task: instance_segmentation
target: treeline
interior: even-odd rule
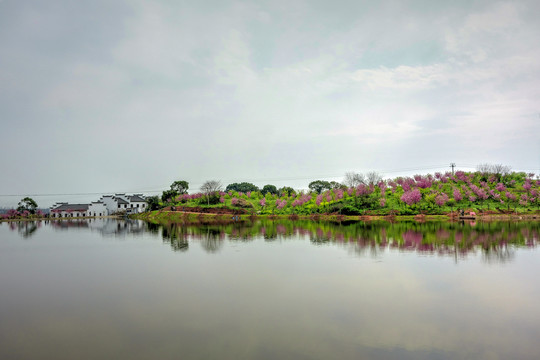
[[[347,173],[342,182],[315,180],[310,183],[308,191],[298,191],[290,187],[278,188],[270,183],[260,188],[249,182],[233,183],[224,187],[219,180],[206,181],[197,193],[188,194],[189,184],[185,181],[180,181],[182,186],[178,187],[178,182],[173,183],[170,190],[164,191],[161,198],[155,197],[149,198],[150,211],[167,206],[204,206],[238,208],[244,208],[253,213],[264,214],[295,214],[302,215],[325,214],[360,215],[383,215],[442,214],[461,209],[478,211],[507,212],[519,212],[523,213],[538,211],[540,204],[540,181],[533,173],[511,172],[509,167],[483,164],[475,172],[461,171],[384,179],[378,173]]]

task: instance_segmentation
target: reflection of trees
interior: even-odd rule
[[[509,262],[513,260],[515,256],[515,251],[507,246],[498,246],[496,247],[492,247],[482,248],[483,260],[489,263],[505,263]]]
[[[181,226],[176,224],[170,224],[167,226],[163,226],[162,235],[163,241],[170,243],[171,247],[174,251],[179,251],[186,252],[189,248],[189,243],[187,239],[187,228]]]
[[[262,220],[253,223],[198,227],[194,226],[179,227],[172,229],[171,225],[163,228],[164,236],[177,238],[187,242],[188,238],[201,241],[201,245],[207,252],[212,253],[219,251],[223,245],[223,238],[228,237],[230,241],[251,241],[256,238],[263,238],[267,241],[306,238],[314,245],[333,244],[346,248],[355,255],[377,257],[387,249],[395,249],[400,251],[415,252],[443,256],[451,256],[457,259],[479,251],[483,254],[484,259],[489,262],[505,262],[513,260],[515,247],[535,247],[538,242],[539,224],[523,222],[515,223],[506,222],[467,224],[467,223],[428,222],[420,224],[415,222],[359,222],[337,223],[308,221]]]
[[[202,235],[201,241],[201,245],[204,250],[209,253],[216,253],[223,247],[223,242],[221,237],[221,233],[217,230],[208,228],[206,234]]]
[[[22,222],[17,222],[17,229],[19,234],[24,238],[28,238],[32,236],[36,231],[40,225],[40,222],[36,221],[24,221]]]

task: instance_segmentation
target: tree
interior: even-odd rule
[[[366,180],[367,184],[372,185],[376,185],[383,180],[383,179],[382,175],[381,175],[376,172],[370,172],[366,174]]]
[[[295,194],[296,194],[296,192],[292,187],[284,186],[278,190],[278,194],[281,196],[285,195],[286,194],[290,195]]]
[[[183,180],[178,180],[180,181],[175,181],[170,185],[171,190],[173,190],[177,192],[177,194],[186,194],[188,189],[189,189],[189,184],[188,182]]]
[[[211,195],[222,190],[222,184],[220,181],[216,180],[207,180],[200,188],[201,192],[205,194],[206,195],[208,206],[210,203],[210,195]]]
[[[27,211],[32,214],[35,214],[38,205],[37,204],[33,199],[29,197],[24,197],[18,204],[17,211],[21,212],[22,213],[23,211]]]
[[[345,175],[344,181],[343,181],[345,185],[351,188],[354,188],[362,184],[366,184],[365,176],[363,174],[351,172],[347,172]]]
[[[268,184],[266,185],[265,185],[261,191],[261,192],[263,196],[269,193],[274,195],[278,193],[277,187],[273,185]]]
[[[252,192],[259,191],[259,188],[255,185],[251,183],[245,182],[241,182],[243,183],[235,183],[227,185],[227,186],[225,190],[226,192],[230,191],[234,191],[246,193],[250,191]]]
[[[331,189],[338,189],[346,187],[342,184],[338,182],[334,181],[330,181],[329,184]]]
[[[160,208],[159,201],[159,197],[157,196],[146,197],[146,201],[148,205],[148,211],[158,210]]]
[[[166,190],[162,192],[162,197],[161,197],[163,202],[172,202],[178,195],[178,193],[174,190]]]
[[[310,190],[317,193],[318,194],[322,193],[324,190],[328,190],[332,189],[332,186],[330,182],[322,180],[315,180],[317,181],[312,181],[308,186]]]

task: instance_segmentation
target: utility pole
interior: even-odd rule
[[[452,169],[452,175],[454,175],[454,169],[456,165],[455,163],[451,163],[450,165]]]

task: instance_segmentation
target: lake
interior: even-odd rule
[[[321,223],[305,221],[263,221],[211,226],[154,225],[139,221],[96,220],[0,223],[0,359],[396,359],[540,359],[540,262],[538,222],[446,223]]]

